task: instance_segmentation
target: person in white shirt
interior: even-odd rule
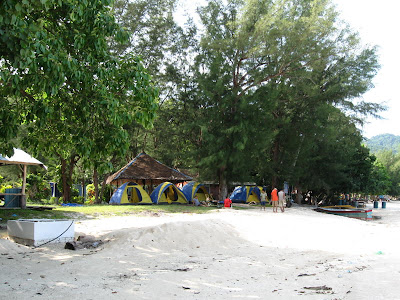
[[[284,212],[284,206],[285,196],[285,192],[282,190],[281,189],[278,193],[278,205],[281,209],[282,212]]]

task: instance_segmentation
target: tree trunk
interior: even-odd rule
[[[101,198],[99,198],[98,180],[98,176],[97,167],[94,167],[93,174],[93,182],[95,190],[95,202],[96,204],[100,204],[101,202]]]
[[[85,182],[85,178],[84,175],[81,181],[82,188],[82,192],[84,200],[85,203],[86,199],[86,191]]]
[[[299,185],[297,188],[297,192],[296,199],[297,204],[301,204],[303,197],[302,193],[302,189]]]
[[[103,177],[103,178],[100,191],[99,196],[100,199],[103,199],[104,192],[106,184],[106,181],[108,177],[111,174],[109,173],[107,174]]]
[[[67,170],[67,162],[66,160],[61,158],[61,172],[63,191],[63,202],[66,203],[70,202],[71,188],[70,184],[69,183],[69,175],[68,177],[69,172]]]
[[[62,184],[63,188],[63,203],[67,203],[71,201],[71,195],[72,177],[73,171],[75,166],[79,159],[79,157],[75,155],[72,155],[69,159],[69,163],[67,159],[63,159],[60,155],[61,167]]]
[[[300,141],[295,157],[292,167],[295,168],[298,160],[299,155],[301,151],[302,146],[305,138],[305,134],[302,134],[301,137]]]
[[[271,179],[271,186],[272,188],[277,187],[277,175],[275,171],[276,170],[278,169],[279,151],[279,144],[277,140],[275,140],[274,145],[272,149],[272,154],[273,168],[274,172]]]
[[[219,200],[222,201],[226,198],[228,193],[227,182],[225,174],[225,167],[220,167],[218,171],[219,179]]]

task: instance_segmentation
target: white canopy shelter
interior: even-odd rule
[[[37,165],[42,167],[46,169],[47,171],[47,168],[43,163],[29,155],[29,154],[20,149],[18,149],[14,148],[14,155],[10,157],[6,156],[4,156],[0,154],[0,165],[20,165],[22,170],[23,170],[23,181],[21,197],[21,205],[20,203],[21,208],[26,208],[26,196],[25,192],[26,186],[27,166],[30,165]]]

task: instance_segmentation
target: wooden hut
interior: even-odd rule
[[[142,152],[126,165],[112,175],[107,178],[106,183],[119,186],[127,182],[134,182],[143,186],[149,194],[152,192],[153,188],[163,182],[167,181],[175,184],[187,181],[191,181],[193,178],[177,170],[167,166],[156,160],[147,154]]]

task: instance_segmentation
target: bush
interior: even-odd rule
[[[82,196],[73,196],[71,199],[71,203],[84,204],[84,197]]]
[[[51,196],[51,192],[50,187],[48,182],[44,180],[42,176],[34,174],[29,174],[27,177],[27,200],[34,202],[41,202],[42,199],[47,199]]]
[[[74,188],[71,188],[71,198],[76,197],[80,196],[79,195],[79,190]]]
[[[106,185],[104,190],[103,197],[102,201],[106,203],[109,203],[111,197],[113,193],[113,187],[110,185]]]
[[[5,190],[8,189],[13,188],[13,186],[8,184],[9,185],[2,185],[0,188],[0,193],[5,193]]]
[[[51,205],[56,205],[57,203],[57,197],[50,197],[50,200],[47,202]],[[59,200],[58,202],[60,202]]]
[[[90,184],[86,186],[86,196],[87,196],[85,204],[94,204],[95,202],[95,189],[94,184]],[[108,203],[110,199],[110,195],[111,195],[113,190],[111,186],[112,185],[106,185],[104,188],[103,195],[101,199],[99,200],[103,203]],[[99,193],[101,189],[101,185],[99,185]]]
[[[86,202],[85,200],[84,204],[91,205],[95,203],[95,198],[93,197],[91,198],[87,197]]]
[[[87,202],[89,202],[94,203],[95,199],[95,189],[94,184],[88,184],[86,187]],[[99,188],[100,190],[100,187]]]

